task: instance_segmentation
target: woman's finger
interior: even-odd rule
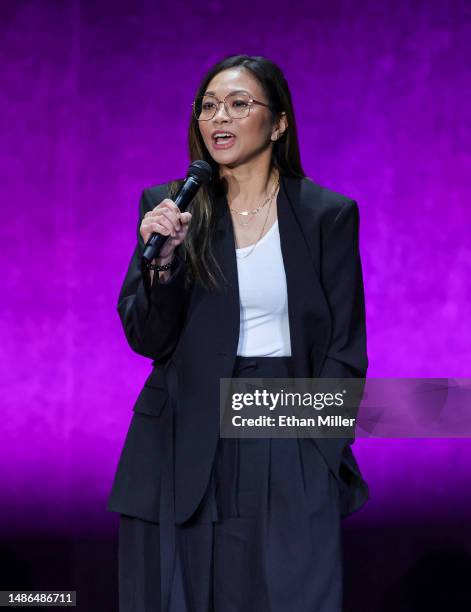
[[[146,236],[149,237],[154,232],[158,233],[165,236],[173,237],[177,234],[167,220],[164,224],[157,221],[150,221],[142,225]]]
[[[171,211],[161,208],[159,210],[153,211],[155,213],[151,216],[148,217],[153,220],[157,219],[162,222],[166,225],[166,227],[169,222],[171,228],[176,232],[180,226],[180,222],[179,218],[176,218],[175,214]]]
[[[172,212],[179,215],[181,211],[180,210],[173,201],[167,198],[168,199],[165,199],[158,205],[153,209],[153,212],[161,210],[166,210]]]
[[[168,208],[164,208],[160,210],[161,215],[165,216],[172,224],[176,231],[177,229],[178,231],[180,224],[180,212],[177,208],[177,211],[171,210],[170,211]]]

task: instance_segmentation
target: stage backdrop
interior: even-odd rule
[[[469,376],[471,359],[470,135],[469,112],[470,9],[467,1],[339,0],[245,3],[135,0],[114,2],[15,0],[1,3],[0,169],[2,294],[0,328],[1,407],[0,475],[2,533],[63,533],[71,524],[98,531],[115,522],[104,507],[135,399],[151,367],[151,361],[132,352],[126,343],[116,309],[118,293],[136,240],[139,196],[144,187],[183,176],[188,166],[186,137],[192,99],[203,72],[227,54],[242,53],[266,56],[281,65],[293,92],[304,170],[315,181],[358,201],[360,212],[360,236],[367,306],[369,376]],[[437,525],[436,533],[451,533],[451,526],[471,518],[470,440],[357,440],[353,448],[373,494],[369,505],[348,520],[351,525],[390,525],[421,521]]]

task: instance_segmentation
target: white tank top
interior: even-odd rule
[[[240,329],[237,356],[291,356],[291,350],[286,279],[280,243],[278,219],[255,247],[251,245],[236,250],[240,303]],[[253,248],[249,256],[244,256]]]

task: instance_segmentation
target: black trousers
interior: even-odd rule
[[[342,608],[342,571],[339,494],[338,483],[311,438],[232,439],[220,438],[210,482],[199,508],[185,524],[176,526],[177,559],[173,579],[169,609],[161,610],[160,525],[120,514],[119,535],[119,612],[340,612]],[[238,357],[233,376],[279,378],[293,376],[290,357]]]

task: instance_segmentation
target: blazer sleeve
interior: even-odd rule
[[[332,334],[325,361],[321,370],[320,377],[331,378],[345,378],[352,377],[365,378],[368,366],[366,335],[365,302],[362,269],[359,248],[359,213],[357,203],[351,200],[342,205],[324,240],[321,268],[322,281],[329,307],[332,321]]]
[[[128,344],[135,352],[158,362],[165,362],[171,355],[177,344],[184,321],[187,295],[184,284],[184,265],[178,254],[178,246],[176,251],[177,265],[170,279],[164,283],[158,283],[156,277],[150,289],[145,283],[140,269],[141,256],[145,245],[139,230],[144,213],[156,206],[152,202],[146,189],[144,189],[139,202],[139,219],[137,229],[137,243],[127,270],[118,299],[117,309]]]

